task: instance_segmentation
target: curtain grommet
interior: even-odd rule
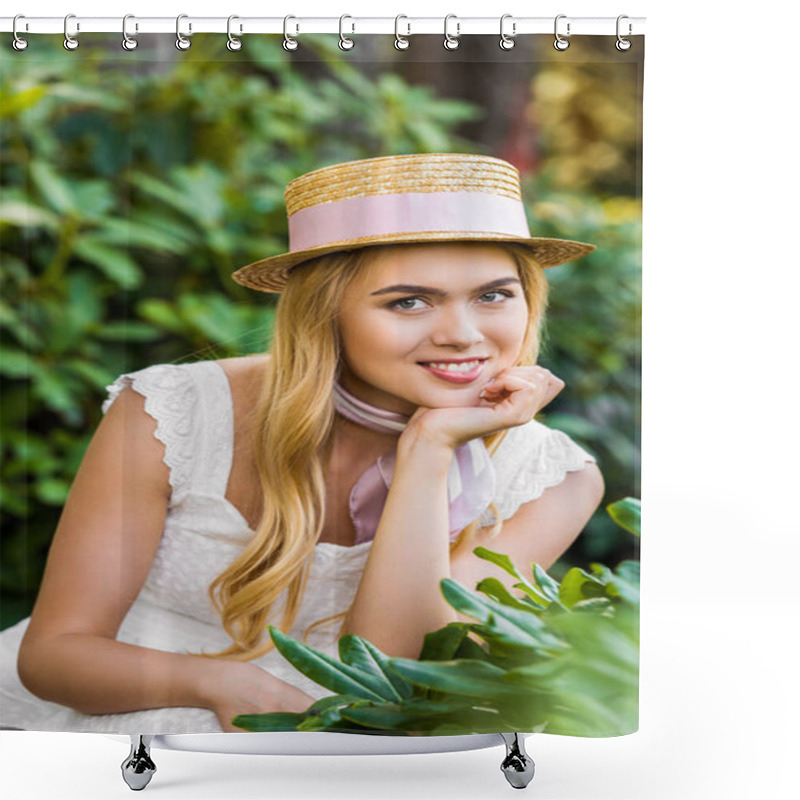
[[[567,50],[570,44],[569,39],[559,34],[558,25],[560,19],[566,19],[568,15],[560,14],[555,17],[554,26],[554,33],[555,37],[554,44],[555,49],[561,52]],[[570,36],[570,23],[567,21],[566,30],[566,36]]]
[[[621,36],[620,29],[620,24],[622,19],[629,19],[628,15],[621,15],[617,17],[616,26],[616,33],[617,41],[615,42],[615,46],[618,51],[623,52],[629,50],[632,46],[632,42],[628,39]],[[628,36],[632,35],[632,25],[629,21],[628,26]]]
[[[399,51],[403,51],[408,49],[410,45],[410,35],[411,37],[410,23],[407,22],[407,33],[402,37],[399,32],[399,21],[402,19],[408,19],[406,15],[398,15],[395,19],[395,36],[394,47]]]
[[[444,25],[444,37],[443,46],[450,51],[456,50],[459,46],[460,24],[456,14],[449,14],[445,16]],[[449,33],[448,26],[450,19],[456,19],[456,31],[455,35]]]
[[[135,19],[134,14],[127,14],[123,17],[122,26],[122,35],[123,37],[121,43],[122,48],[127,51],[131,51],[136,49],[138,45],[138,41],[135,37],[131,36],[127,33],[127,23],[128,19]],[[135,30],[138,30],[138,23],[135,23]]]
[[[500,48],[506,51],[513,49],[515,45],[516,28],[516,24],[511,14],[503,14],[500,20],[500,39],[499,44]],[[504,27],[506,19],[512,19],[512,30],[511,34],[505,33]]]
[[[70,18],[76,18],[76,14],[67,14],[64,19],[64,41],[63,45],[66,50],[73,51],[79,47],[79,42],[77,38],[70,35],[68,31],[68,22]],[[76,32],[79,32],[80,28],[79,23],[76,23]]]
[[[188,14],[179,14],[176,20],[176,40],[175,45],[177,49],[183,51],[188,50],[191,45],[191,40],[183,35],[180,30],[180,23],[183,18],[188,18]],[[191,21],[189,24],[189,31],[191,34]]]
[[[28,46],[28,41],[25,39],[20,37],[17,32],[17,20],[27,18],[21,14],[14,15],[12,26],[12,31],[13,35],[12,46],[16,51],[24,51]],[[26,24],[26,31],[27,29],[27,22]]]
[[[299,45],[297,39],[289,36],[287,28],[289,20],[296,20],[296,16],[291,15],[284,16],[283,31],[284,40],[282,44],[284,50],[291,52],[296,50]],[[299,34],[299,24],[296,24],[296,30],[295,35]]]
[[[343,14],[339,20],[339,40],[338,45],[341,50],[346,51],[353,49],[355,43],[353,39],[346,37],[343,32],[343,24],[345,19],[352,19],[352,16],[348,14]],[[351,33],[355,33],[355,27],[354,23],[351,23]]]
[[[232,15],[228,17],[227,26],[227,41],[226,46],[229,51],[234,52],[241,50],[243,46],[242,40],[232,35],[231,28],[232,20],[240,18],[236,15]],[[240,34],[242,29],[240,24]]]

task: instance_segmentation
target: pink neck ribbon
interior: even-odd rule
[[[450,542],[454,541],[460,531],[476,519],[490,504],[495,494],[496,478],[492,462],[482,439],[473,439],[456,449],[448,473],[449,528]],[[361,475],[352,489],[349,500],[349,510],[356,534],[355,545],[374,539],[387,496],[396,464],[396,450],[382,456]],[[352,395],[337,381],[334,385],[334,402],[336,410],[344,417],[374,431],[390,433],[402,433],[410,419],[404,415],[374,406]]]

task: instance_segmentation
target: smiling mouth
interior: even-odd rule
[[[463,384],[471,383],[480,377],[488,360],[488,358],[481,358],[441,361],[419,362],[417,363],[435,377],[450,383]]]
[[[427,367],[440,371],[452,372],[458,374],[468,373],[476,369],[479,365],[483,364],[486,358],[476,359],[458,361],[441,361],[417,362],[421,365]]]

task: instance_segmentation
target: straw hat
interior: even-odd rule
[[[521,196],[519,173],[511,164],[493,157],[464,154],[412,154],[353,161],[318,169],[290,181],[285,191],[290,247],[288,253],[262,259],[236,270],[231,277],[238,283],[263,292],[282,292],[291,268],[324,254],[386,244],[469,241],[484,242],[511,242],[530,247],[540,266],[549,267],[577,259],[595,249],[594,245],[559,239],[531,237]]]

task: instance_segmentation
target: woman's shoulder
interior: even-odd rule
[[[265,370],[270,358],[269,354],[252,355],[226,358],[214,360],[216,364],[221,368],[227,378],[233,403],[235,420],[243,419],[246,411],[255,407],[260,392],[263,386]]]

